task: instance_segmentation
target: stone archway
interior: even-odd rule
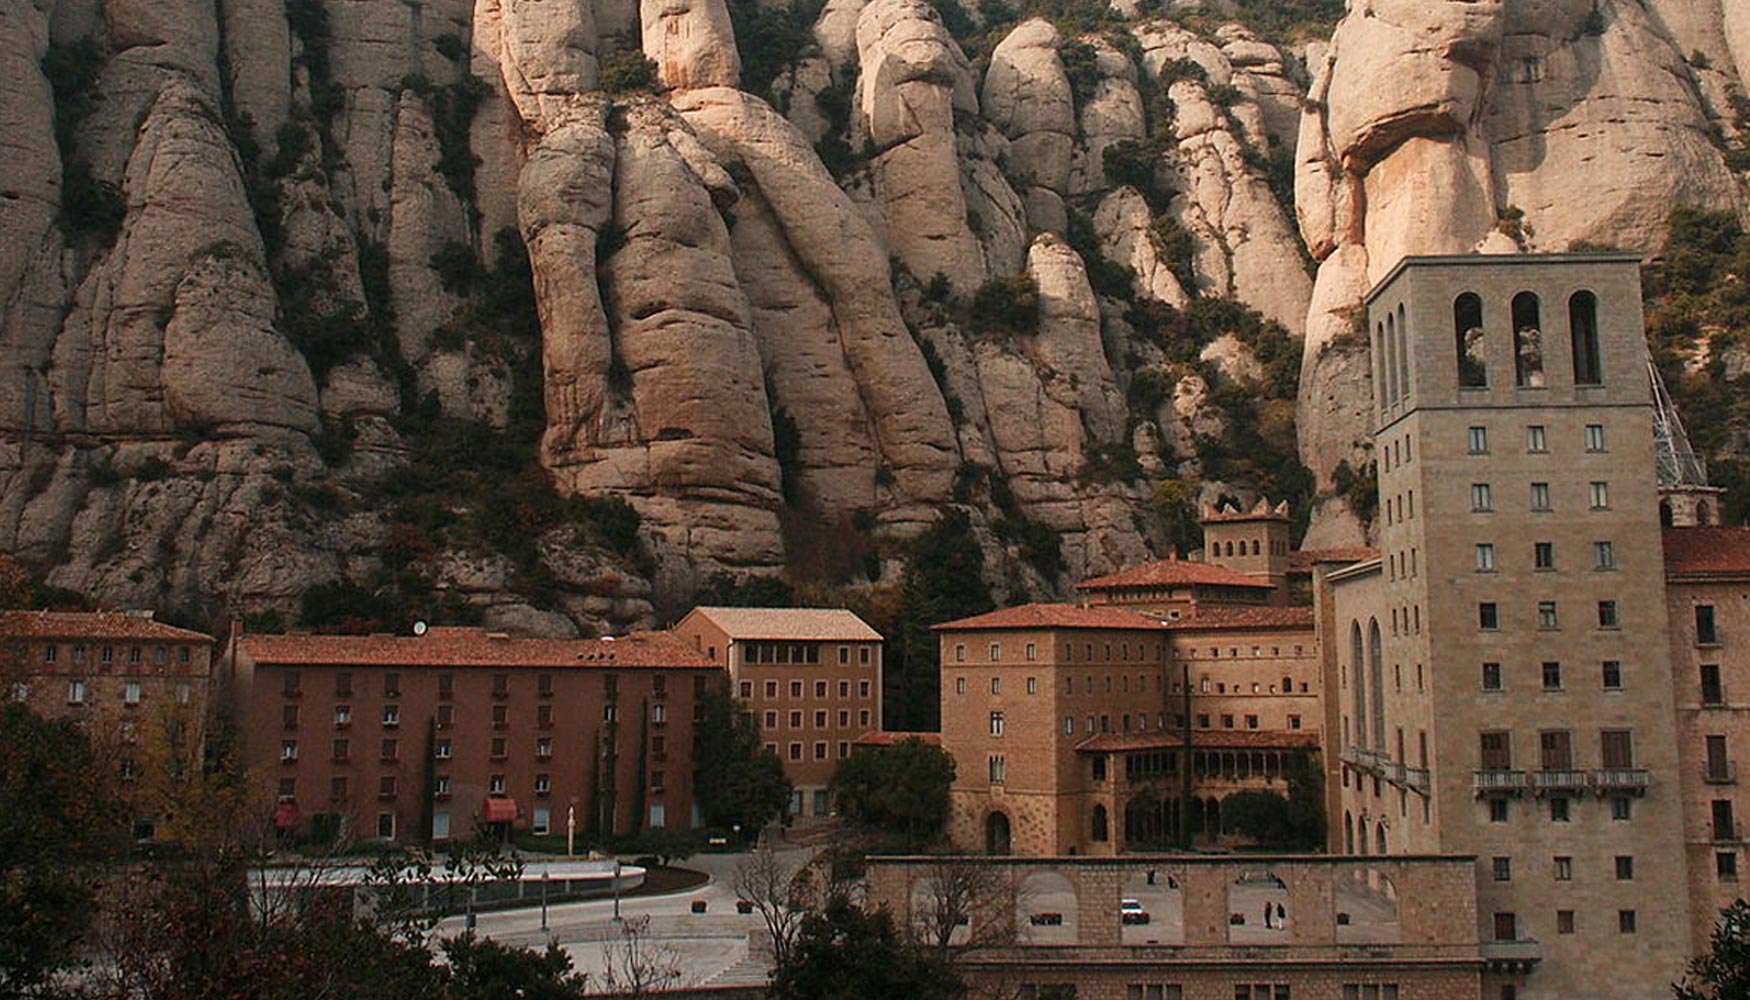
[[[987,816],[985,827],[985,849],[987,854],[1004,855],[1012,853],[1012,834],[1010,821],[1004,812],[994,811]]]

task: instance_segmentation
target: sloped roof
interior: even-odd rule
[[[193,642],[212,643],[212,638],[205,634],[168,625],[153,620],[148,613],[111,611],[95,612],[71,612],[8,610],[0,612],[0,639],[45,639]]]
[[[1666,573],[1673,576],[1723,577],[1750,575],[1750,528],[1722,527],[1665,528],[1663,535]]]
[[[701,654],[668,632],[640,632],[616,639],[573,640],[515,637],[481,628],[433,627],[424,636],[246,635],[240,639],[241,651],[259,665],[310,666],[381,666],[479,668],[528,667],[600,669],[719,669]]]
[[[1057,628],[1064,629],[1100,629],[1159,630],[1162,626],[1156,619],[1114,608],[1082,608],[1069,605],[1035,603],[1004,609],[934,626],[936,631],[1035,629]]]
[[[768,608],[701,606],[693,609],[687,617],[698,615],[710,621],[733,640],[843,641],[882,641],[883,636],[854,613],[845,609],[819,608]]]
[[[1220,586],[1273,589],[1269,582],[1214,564],[1175,559],[1169,559],[1144,564],[1077,584],[1078,591],[1155,587],[1194,586]]]
[[[1313,749],[1320,745],[1318,733],[1307,730],[1199,730],[1192,732],[1193,749]],[[1079,752],[1118,752],[1182,748],[1185,744],[1183,730],[1159,730],[1146,733],[1102,733],[1087,738],[1074,747]]]
[[[1294,551],[1289,554],[1288,563],[1288,573],[1293,574],[1310,573],[1313,566],[1321,564],[1350,564],[1362,562],[1379,557],[1380,551],[1376,548],[1365,546],[1356,546]]]
[[[1290,607],[1200,608],[1193,613],[1177,619],[1164,622],[1166,628],[1181,631],[1264,629],[1311,629],[1314,624],[1314,609],[1306,606]]]

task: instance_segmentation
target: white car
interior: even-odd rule
[[[1121,923],[1127,925],[1150,924],[1151,916],[1138,899],[1130,898],[1121,899],[1120,909],[1121,917]]]

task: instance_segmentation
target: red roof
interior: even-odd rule
[[[1127,611],[1111,608],[1084,608],[1059,604],[1028,604],[933,626],[936,631],[1034,629],[1060,628],[1065,629],[1105,629],[1158,630],[1161,626],[1157,620]]]
[[[1731,576],[1750,575],[1750,528],[1718,527],[1687,527],[1664,529],[1664,552],[1666,573],[1675,576]]]
[[[1280,731],[1254,730],[1195,730],[1192,737],[1193,749],[1317,749],[1320,744],[1318,733],[1306,730]],[[1176,730],[1161,730],[1151,733],[1103,733],[1085,739],[1074,748],[1079,752],[1119,752],[1183,748],[1184,732]]]
[[[1219,565],[1175,559],[1169,559],[1132,567],[1110,575],[1078,583],[1077,590],[1111,590],[1115,589],[1202,586],[1220,586],[1273,589],[1269,582]]]
[[[642,632],[615,639],[549,639],[516,637],[482,628],[433,627],[424,636],[246,635],[240,641],[241,651],[259,665],[318,666],[495,667],[717,669],[704,655],[670,633]]]
[[[891,747],[915,738],[930,746],[941,746],[940,734],[933,732],[907,732],[869,731],[853,740],[854,746]]]
[[[153,620],[149,612],[66,612],[9,610],[0,612],[0,639],[21,639],[120,640],[212,643],[212,638],[206,634],[167,625]]]
[[[1288,573],[1293,574],[1306,574],[1311,572],[1313,566],[1321,564],[1351,564],[1379,558],[1381,553],[1377,548],[1365,546],[1355,546],[1295,551],[1290,553],[1288,561]]]
[[[1177,630],[1310,629],[1314,627],[1314,608],[1306,606],[1287,607],[1215,608],[1203,607],[1186,616],[1164,622],[1166,628]]]

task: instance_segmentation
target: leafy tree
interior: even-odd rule
[[[901,587],[897,634],[889,652],[886,675],[888,715],[884,728],[905,731],[932,731],[939,727],[939,671],[937,639],[930,629],[934,625],[991,610],[995,605],[983,576],[983,553],[966,513],[950,509],[933,526],[911,542]]]
[[[1317,850],[1324,845],[1325,828],[1321,781],[1312,767],[1303,759],[1291,766],[1288,776],[1289,790],[1287,795],[1265,790],[1249,790],[1232,794],[1221,802],[1223,825],[1255,840],[1260,846],[1280,850]]]
[[[965,986],[943,958],[908,942],[895,928],[888,911],[865,912],[840,895],[830,900],[820,912],[806,916],[788,960],[776,968],[769,995],[772,1000],[957,1000],[967,994]]]
[[[1740,898],[1720,913],[1713,932],[1709,952],[1690,960],[1683,982],[1672,987],[1675,1000],[1735,1000],[1750,996],[1750,903]]]
[[[740,827],[750,837],[770,821],[781,815],[790,800],[792,787],[777,756],[762,745],[758,726],[751,712],[723,691],[708,691],[699,725],[696,758],[698,763],[697,798],[706,824],[724,828]]]
[[[971,306],[971,325],[980,330],[998,330],[1024,334],[1035,333],[1038,327],[1038,289],[1033,279],[1025,274],[990,279],[976,291]]]
[[[956,769],[954,758],[945,750],[914,736],[889,747],[861,747],[839,765],[830,784],[841,812],[856,821],[917,841],[940,832],[947,819],[950,792]]]
[[[573,972],[571,960],[564,950],[551,941],[543,952],[477,938],[471,933],[444,941],[443,948],[449,968],[450,995],[453,1000],[572,1000],[583,993],[586,976]]]

